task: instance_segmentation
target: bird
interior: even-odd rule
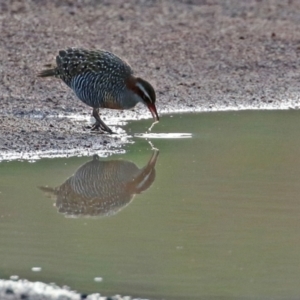
[[[89,50],[82,48],[73,48],[58,51],[56,58],[56,66],[45,65],[49,69],[42,70],[37,77],[55,77],[60,79],[75,92],[76,96],[84,103],[93,108],[92,115],[96,120],[91,130],[100,130],[107,133],[112,134],[113,132],[101,119],[99,115],[99,108],[105,108],[122,110],[134,108],[138,103],[142,103],[147,106],[151,113],[153,118],[159,121],[159,118],[155,104],[156,100],[156,94],[152,85],[147,81],[139,77],[135,76],[133,70],[129,64],[113,53],[105,50]]]
[[[94,155],[92,159],[78,168],[76,172],[63,183],[59,186],[54,188],[46,186],[39,186],[39,189],[43,191],[46,196],[56,201],[56,207],[58,211],[66,216],[79,217],[103,217],[115,215],[129,204],[135,195],[140,194],[148,189],[155,181],[156,173],[155,167],[159,154],[159,150],[154,150],[148,162],[144,167],[140,168],[133,162],[125,160],[101,160],[98,155]]]

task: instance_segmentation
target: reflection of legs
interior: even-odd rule
[[[93,116],[96,120],[95,124],[92,126],[92,130],[97,130],[101,129],[103,131],[107,132],[111,134],[113,133],[111,129],[100,119],[99,112],[99,108],[93,108],[93,112],[92,114]]]

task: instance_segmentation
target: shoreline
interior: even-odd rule
[[[99,137],[101,141],[93,147],[90,143],[85,147],[81,147],[70,149],[69,147],[57,149],[53,148],[45,150],[34,150],[19,152],[21,151],[12,151],[4,146],[0,146],[0,163],[17,160],[18,161],[34,161],[45,158],[59,158],[79,156],[90,156],[96,154],[102,157],[106,157],[115,154],[122,154],[126,152],[122,147],[132,142],[133,135],[127,135],[125,131],[117,125],[118,129],[118,133],[113,135],[94,133],[89,132],[85,133],[93,140]],[[160,122],[163,122],[163,116],[173,114],[184,114],[195,113],[199,114],[204,113],[227,112],[234,111],[262,111],[279,110],[283,111],[292,110],[297,110],[299,109],[298,105],[292,106],[290,102],[281,103],[281,106],[264,105],[248,107],[242,106],[221,106],[213,108],[191,108],[189,107],[178,109],[169,110],[161,112],[162,117]],[[151,119],[151,117],[142,114],[138,117],[129,114],[125,112],[123,118],[114,118],[114,123],[125,125],[131,121],[136,121],[144,119]],[[88,118],[85,118],[80,115],[69,115],[68,117],[60,116],[61,119],[65,118],[79,123],[88,122]],[[51,120],[51,116],[47,117]]]

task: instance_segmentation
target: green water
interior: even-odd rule
[[[300,294],[300,217],[300,111],[257,112],[253,111],[193,114],[166,116],[153,129],[153,133],[191,133],[193,138],[179,139],[151,139],[153,145],[160,150],[154,171],[143,174],[149,179],[132,179],[133,185],[115,183],[118,188],[123,185],[125,197],[118,193],[118,209],[107,209],[103,214],[96,199],[91,209],[84,212],[82,205],[93,200],[85,200],[77,195],[78,206],[74,211],[69,195],[42,191],[39,187],[59,187],[82,166],[91,161],[92,157],[60,159],[43,159],[35,163],[23,162],[1,162],[0,168],[0,278],[8,278],[13,274],[33,281],[54,282],[60,285],[66,285],[83,293],[99,292],[104,295],[120,294],[160,299],[285,299],[297,298]],[[116,177],[117,169],[124,171],[123,164],[110,162],[120,159],[136,172],[147,164],[153,154],[151,147],[145,139],[135,138],[136,143],[128,146],[126,154],[97,159],[103,169],[108,170]],[[143,132],[150,126],[150,119],[130,124],[126,130],[135,133]],[[103,191],[112,190],[110,176],[106,175],[100,180],[93,182],[94,186],[103,184]],[[54,205],[59,197],[68,199],[67,209],[60,213]],[[42,267],[41,272],[32,272],[31,267]],[[142,192],[133,197],[143,183]],[[94,282],[96,277],[102,277],[102,282]]]

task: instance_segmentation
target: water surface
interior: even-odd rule
[[[1,162],[0,167],[0,278],[8,278],[13,275],[28,279],[65,285],[84,293],[99,292],[104,295],[119,294],[146,297],[153,299],[292,299],[300,295],[300,258],[300,134],[300,113],[296,111],[276,111],[260,112],[250,111],[194,114],[163,116],[160,123],[154,126],[150,140],[159,153],[153,150],[147,139],[139,137],[151,125],[150,120],[131,123],[126,129],[130,134],[136,135],[134,144],[128,146],[126,154],[106,158],[88,157],[61,159],[43,159],[35,163],[23,162]],[[190,134],[191,138],[168,138],[182,133]],[[42,269],[38,272],[31,271],[33,267]]]

